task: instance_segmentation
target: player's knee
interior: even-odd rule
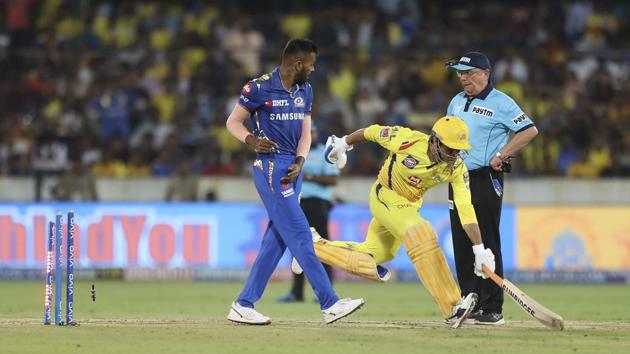
[[[423,220],[423,221],[408,228],[403,237],[403,243],[408,254],[421,254],[440,247],[437,241],[437,236],[429,223]]]
[[[381,264],[392,260],[395,256],[396,255],[388,251],[380,251],[382,252],[378,252],[370,253],[374,259],[374,260],[376,264]]]

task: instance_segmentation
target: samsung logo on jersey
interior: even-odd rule
[[[485,107],[477,106],[473,106],[472,111],[473,113],[481,115],[488,117],[492,117],[494,115],[494,111]]]
[[[270,113],[269,115],[269,119],[272,120],[303,120],[304,118],[304,113],[302,112],[292,112],[290,113]]]

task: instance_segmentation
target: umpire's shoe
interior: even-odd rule
[[[253,325],[267,325],[272,323],[270,318],[259,313],[255,309],[241,306],[238,302],[233,302],[230,309],[227,319],[234,322]]]
[[[322,311],[326,324],[330,324],[338,320],[351,314],[363,306],[364,302],[363,298],[357,299],[344,298],[339,300],[329,308]]]
[[[501,313],[493,312],[488,312],[484,311],[483,314],[476,316],[475,320],[475,324],[480,325],[501,325],[505,324],[505,321],[502,314]]]

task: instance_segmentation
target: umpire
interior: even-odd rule
[[[503,173],[511,171],[510,158],[531,141],[538,133],[533,121],[526,115],[512,98],[493,87],[491,80],[491,66],[487,57],[480,52],[470,52],[459,58],[446,63],[448,68],[455,71],[464,91],[453,97],[448,107],[447,114],[462,118],[468,124],[472,148],[464,161],[469,171],[470,185],[473,206],[477,217],[484,245],[492,250],[496,258],[496,273],[503,277],[503,267],[499,227],[501,214],[503,190]],[[468,323],[491,325],[500,325],[505,323],[502,313],[503,300],[503,291],[489,279],[482,279],[474,275],[474,255],[471,251],[472,244],[462,228],[453,200],[453,191],[449,186],[449,208],[457,276],[463,296],[471,292],[479,294],[479,308],[469,316]],[[511,140],[510,132],[515,132]]]

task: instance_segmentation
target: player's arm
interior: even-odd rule
[[[494,256],[491,250],[484,247],[479,226],[477,221],[476,216],[471,200],[471,196],[469,187],[468,172],[465,165],[461,164],[457,169],[451,182],[453,193],[453,197],[462,226],[472,244],[472,249],[475,256],[475,274],[485,279],[487,277],[482,270],[482,263],[491,269],[495,268]]]
[[[261,153],[267,153],[274,149],[277,145],[276,143],[267,139],[259,139],[252,134],[245,126],[244,123],[250,116],[250,112],[238,103],[237,103],[226,121],[226,127],[233,136],[242,142],[254,149],[254,151]]]
[[[327,162],[336,164],[338,168],[344,168],[347,157],[345,153],[352,149],[353,145],[361,142],[368,141],[377,143],[389,151],[395,152],[399,150],[402,142],[406,139],[411,139],[414,133],[412,129],[396,126],[388,126],[372,125],[368,127],[360,129],[346,136],[339,138],[333,135],[327,139],[325,157]]]
[[[471,200],[471,195],[469,187],[468,173],[463,163],[456,169],[466,172],[454,173],[454,177],[451,181],[451,186],[453,190],[453,199],[463,228],[474,246],[482,244],[481,234],[478,226],[478,222],[476,216]]]
[[[301,134],[296,151],[296,157],[293,164],[288,167],[287,175],[282,179],[282,183],[290,183],[294,181],[300,173],[306,157],[309,153],[312,139],[311,136],[311,114],[306,114],[303,120]]]
[[[298,144],[296,153],[296,157],[302,157],[303,161],[309,153],[312,140],[311,135],[311,114],[306,114],[303,119],[301,135]]]

